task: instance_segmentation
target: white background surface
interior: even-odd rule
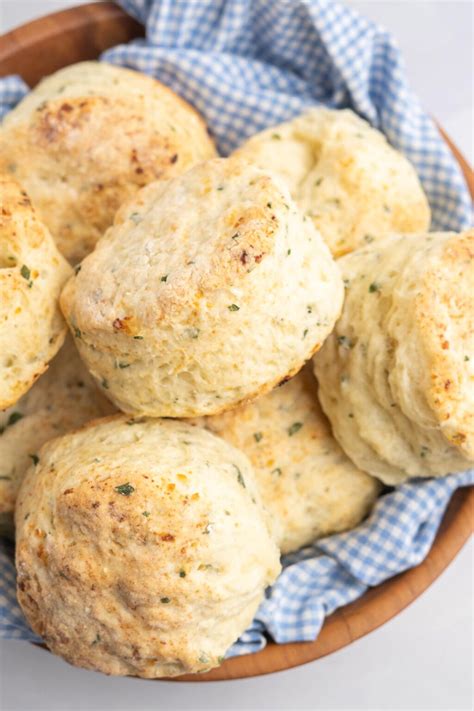
[[[214,710],[259,711],[264,709],[353,711],[360,710],[467,710],[472,708],[473,662],[472,624],[473,610],[473,546],[471,541],[436,583],[406,610],[380,629],[333,655],[296,669],[265,677],[242,681],[206,683],[152,682],[128,679],[114,679],[72,668],[50,654],[23,643],[0,642],[0,711],[132,711]],[[384,1],[363,2],[348,0],[350,4],[394,32],[404,53],[410,78],[429,112],[436,117],[473,164],[473,4],[468,1]],[[0,0],[0,31],[4,32],[37,16],[79,3],[60,0]]]

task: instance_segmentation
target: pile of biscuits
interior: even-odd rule
[[[267,588],[280,573],[280,557],[327,535],[353,528],[366,517],[383,489],[415,477],[441,476],[465,469],[474,459],[474,360],[472,349],[473,234],[429,233],[430,209],[412,165],[376,130],[348,110],[315,109],[252,137],[229,158],[219,158],[204,121],[187,103],[153,78],[103,63],[89,62],[71,66],[43,80],[4,120],[0,133],[0,508],[4,529],[14,511],[19,602],[30,624],[51,650],[75,665],[108,673],[151,678],[206,671],[217,665],[252,620]]]

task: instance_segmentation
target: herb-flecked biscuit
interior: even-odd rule
[[[474,286],[474,235],[473,231],[460,234],[438,233],[415,236],[394,236],[338,260],[346,282],[346,296],[343,312],[332,335],[313,362],[320,385],[320,401],[331,422],[334,434],[350,458],[360,467],[389,484],[397,484],[411,477],[441,476],[466,469],[474,459],[474,372],[472,295]]]
[[[0,170],[9,172],[23,183],[40,215],[51,231],[61,252],[74,264],[90,252],[101,235],[112,223],[115,212],[123,201],[149,182],[178,175],[200,161],[215,156],[216,152],[203,121],[193,108],[168,88],[154,79],[134,71],[100,62],[84,62],[66,67],[44,79],[4,120],[0,135]]]
[[[383,134],[349,110],[333,110],[314,107],[290,121],[266,130],[251,137],[236,153],[262,168],[272,170],[285,180],[293,197],[302,210],[311,218],[335,256],[340,256],[392,232],[422,232],[429,229],[430,213],[428,202],[412,165],[403,155],[390,146]]]
[[[0,174],[0,410],[14,404],[46,369],[48,363],[62,345],[67,329],[59,308],[58,300],[63,284],[73,271],[58,251],[49,232],[37,216],[25,191],[7,176]]]
[[[47,441],[82,425],[88,421],[101,416],[111,414],[114,410],[111,404],[101,393],[80,359],[73,342],[72,337],[68,336],[63,347],[51,363],[48,369],[25,395],[13,406],[0,413],[0,513],[10,513],[14,510],[17,492],[29,464],[38,462],[38,453],[41,446]]]
[[[41,635],[50,649],[75,665],[108,673],[153,678],[207,670],[219,664],[229,647],[249,625],[268,586],[280,572],[279,553],[269,534],[255,488],[251,466],[244,454],[206,430],[173,420],[131,420],[122,415],[90,424],[43,446],[37,466],[31,467],[21,488],[16,511],[18,598],[32,628]]]
[[[343,288],[339,270],[314,225],[301,215],[284,187],[260,169],[234,159],[217,159],[202,163],[184,175],[170,181],[151,184],[119,211],[115,225],[109,230],[64,289],[60,302],[84,361],[112,401],[124,412],[154,416],[190,417],[223,411],[268,391],[282,379],[297,372],[330,333],[341,308]]]
[[[378,481],[360,470],[349,460],[333,437],[330,428],[317,400],[317,384],[310,367],[306,367],[284,386],[274,390],[250,404],[216,416],[199,419],[199,423],[245,452],[253,466],[260,496],[273,520],[274,535],[282,553],[289,553],[321,537],[353,528],[368,514],[381,489]]]

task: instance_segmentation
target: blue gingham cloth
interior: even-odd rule
[[[379,129],[414,163],[431,203],[434,229],[462,230],[470,225],[471,201],[460,169],[407,83],[402,58],[391,35],[344,5],[326,0],[120,0],[123,8],[146,26],[146,37],[106,51],[102,59],[154,75],[197,107],[205,117],[221,153],[225,155],[256,131],[291,118],[309,106],[320,104],[341,108],[350,107]],[[268,592],[251,626],[229,651],[228,657],[253,652],[265,647],[267,634],[278,642],[315,640],[327,614],[361,596],[369,588],[419,563],[426,557],[454,490],[474,483],[474,470],[436,480],[412,481],[381,497],[369,519],[353,531],[327,538],[284,558],[283,573]],[[11,545],[0,541],[0,637],[40,641],[29,629],[16,601]],[[0,116],[9,110],[30,90],[18,76],[0,80]]]

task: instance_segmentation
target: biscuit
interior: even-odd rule
[[[474,375],[472,291],[474,283],[473,254],[473,231],[460,234],[436,233],[415,236],[393,236],[339,260],[346,282],[346,297],[343,312],[332,335],[314,361],[315,371],[320,383],[320,401],[331,422],[336,437],[347,454],[357,465],[388,484],[399,484],[408,478],[439,476],[465,469],[474,459]]]
[[[120,210],[115,224],[85,260],[78,274],[68,282],[61,296],[62,308],[84,361],[112,401],[126,413],[151,416],[190,417],[221,412],[266,392],[281,380],[297,372],[330,333],[342,306],[343,286],[339,271],[327,248],[310,220],[305,221],[284,187],[265,172],[234,159],[216,159],[202,163],[184,175],[167,182],[161,181],[147,186],[135,200]]]
[[[66,67],[44,79],[4,120],[0,135],[0,169],[10,173],[24,184],[40,216],[51,231],[59,249],[73,263],[77,263],[90,251],[106,229],[112,224],[114,215],[120,204],[149,182],[178,175],[200,161],[215,156],[216,152],[203,121],[193,108],[164,85],[141,73],[100,62],[83,62]]]
[[[0,174],[0,410],[14,404],[46,369],[48,363],[62,345],[67,329],[58,305],[58,297],[63,284],[73,271],[57,250],[48,231],[38,218],[25,191],[7,176]]]
[[[428,202],[412,165],[403,155],[390,146],[383,134],[349,110],[333,110],[314,107],[290,121],[266,130],[250,138],[236,153],[259,167],[273,171],[285,180],[295,201],[311,219],[336,257],[352,251],[392,232],[423,232],[429,230],[430,212]]]
[[[253,466],[260,497],[272,518],[274,535],[282,554],[289,553],[322,537],[353,528],[367,515],[382,488],[377,480],[361,471],[348,459],[335,440],[317,399],[317,385],[309,364],[289,382],[250,404],[216,416],[200,419],[198,423],[225,439],[245,453]]]
[[[14,509],[18,490],[27,468],[32,462],[37,464],[39,448],[48,440],[63,434],[84,424],[91,419],[112,413],[114,409],[110,402],[102,395],[81,361],[73,342],[72,337],[68,336],[63,347],[51,363],[49,368],[32,387],[15,405],[0,413],[0,513],[11,513]]]
[[[151,678],[206,671],[219,664],[227,650],[251,622],[266,588],[280,572],[279,551],[270,537],[256,494],[251,467],[244,455],[219,438],[198,427],[172,420],[133,420],[121,415],[98,421],[43,446],[38,465],[30,468],[21,488],[16,512],[18,599],[34,631],[42,636],[49,648],[73,664],[111,674]]]

